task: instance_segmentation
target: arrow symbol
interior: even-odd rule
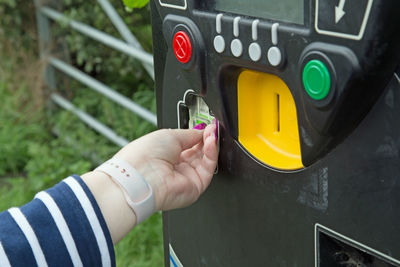
[[[339,5],[337,6],[335,6],[335,23],[337,24],[342,18],[345,14],[346,12],[343,10],[346,0],[340,0]]]

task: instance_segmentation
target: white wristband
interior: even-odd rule
[[[95,171],[100,171],[105,173],[111,177],[119,185],[123,192],[127,202],[134,212],[136,216],[136,225],[148,218],[155,210],[155,200],[152,188],[145,180],[141,174],[128,163],[121,159],[113,158],[105,162],[95,169]]]

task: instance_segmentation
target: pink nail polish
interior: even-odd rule
[[[215,119],[213,120],[216,120],[212,122],[216,125],[216,126],[214,134],[216,144],[218,144],[218,140],[219,128],[219,124],[217,120]]]
[[[192,129],[202,130],[206,128],[206,124],[205,123],[201,123],[197,125]]]

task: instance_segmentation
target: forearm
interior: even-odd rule
[[[136,217],[133,211],[126,202],[123,192],[119,187],[107,174],[96,171],[92,171],[81,176],[83,180],[89,188],[94,196],[101,211],[104,217],[112,238],[114,244],[118,243],[134,226],[136,221]]]
[[[215,131],[217,125],[210,125],[204,131],[192,130],[162,130],[154,132],[132,142],[119,151],[114,157],[117,163],[101,166],[94,171],[78,176],[69,177],[53,187],[36,195],[34,200],[20,208],[13,208],[0,214],[0,265],[36,266],[58,266],[60,262],[67,265],[84,266],[115,266],[115,259],[113,245],[119,241],[139,222],[145,219],[157,210],[167,210],[184,207],[194,202],[204,191],[211,181],[218,157]]]
[[[74,176],[65,179],[50,189],[38,193],[32,201],[19,208],[12,208],[0,214],[0,266],[58,266],[62,265],[75,266],[115,266],[115,261],[112,240],[107,224],[92,191],[98,193],[99,189],[94,186],[90,189],[80,177]],[[103,184],[108,182],[105,178],[89,175],[88,184],[92,183],[94,178]]]

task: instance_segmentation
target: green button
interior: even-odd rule
[[[310,60],[305,66],[303,72],[303,83],[306,91],[311,98],[317,100],[321,100],[325,98],[328,94],[330,90],[331,84],[331,79],[329,71],[325,64],[319,60]]]

